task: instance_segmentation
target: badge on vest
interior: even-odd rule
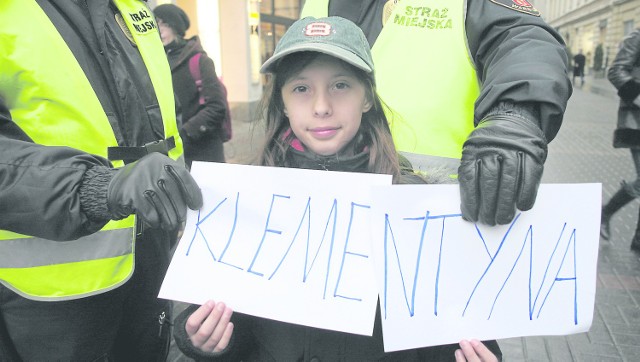
[[[530,3],[526,0],[489,0],[498,5],[500,5],[510,9],[531,15],[539,17],[541,15],[539,11]]]
[[[115,16],[116,23],[117,23],[124,34],[127,38],[132,44],[132,45],[137,46],[133,37],[125,22],[125,21],[120,13],[116,13]]]
[[[151,14],[151,12],[145,5],[139,9],[132,11],[125,11],[120,14],[116,13],[116,20],[119,26],[128,38],[134,43],[137,36],[152,34],[158,34],[157,24]]]
[[[388,0],[385,4],[383,10],[382,18],[382,22],[383,26],[384,26],[389,18],[395,7],[399,1],[400,0]]]

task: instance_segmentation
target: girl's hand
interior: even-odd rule
[[[480,341],[476,340],[464,340],[459,343],[461,348],[455,351],[456,362],[497,362],[498,360],[496,356]]]
[[[185,328],[193,346],[205,352],[219,352],[223,350],[227,347],[233,332],[233,324],[230,320],[233,310],[221,302],[216,303],[210,300],[201,306],[187,319]]]

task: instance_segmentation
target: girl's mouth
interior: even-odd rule
[[[316,127],[318,128],[313,128],[309,130],[315,138],[320,139],[327,139],[332,137],[338,132],[339,128],[340,127]]]

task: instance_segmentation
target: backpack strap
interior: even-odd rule
[[[193,79],[194,79],[199,95],[199,104],[204,106],[205,100],[202,92],[203,86],[199,63],[200,59],[202,53],[197,53],[189,59],[189,69]],[[222,134],[221,138],[224,143],[230,140],[232,136],[232,124],[230,110],[227,98],[227,93],[226,88],[220,78],[220,85],[226,110],[226,114],[222,124]]]
[[[199,104],[202,105],[206,102],[202,93],[202,80],[201,76],[199,63],[201,55],[201,53],[197,53],[189,59],[189,69],[192,76],[195,82],[197,89],[199,93]]]

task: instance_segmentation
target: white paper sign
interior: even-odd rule
[[[380,298],[385,350],[391,351],[458,342],[462,339],[495,339],[534,335],[562,335],[587,331],[591,325],[594,305],[601,197],[601,184],[540,185],[534,210],[518,213],[510,225],[490,227],[463,221],[460,215],[459,185],[390,185],[390,176],[195,162],[191,171],[203,191],[204,205],[200,211],[190,211],[185,232],[177,248],[159,297],[199,304],[211,299],[228,303],[235,311],[292,323],[371,336],[377,299]]]
[[[371,258],[370,194],[370,186],[389,185],[392,177],[386,175],[347,173],[215,163],[193,162],[192,174],[203,191],[204,205],[200,211],[189,211],[186,229],[176,250],[160,292],[161,298],[201,304],[210,299],[225,302],[236,311],[282,321],[364,335],[372,335],[377,298],[377,291]]]
[[[533,335],[562,335],[587,331],[591,325],[594,307],[601,199],[601,184],[564,184],[560,185],[541,185],[533,211],[518,213],[510,225],[491,227],[474,224],[461,220],[459,190],[458,185],[400,185],[376,188],[372,195],[374,259],[379,288],[385,350],[390,351],[458,342],[463,339],[493,339]]]

